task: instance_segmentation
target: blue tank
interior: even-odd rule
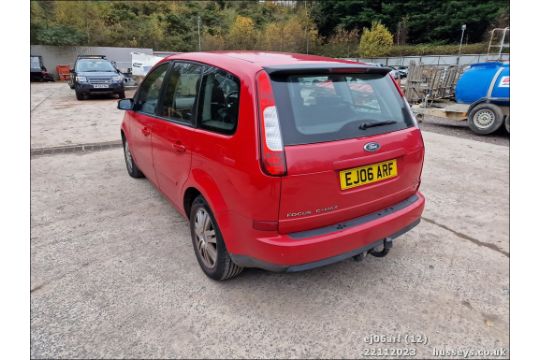
[[[474,64],[467,68],[458,80],[455,90],[455,96],[458,103],[470,104],[480,99],[485,98],[493,99],[493,102],[504,104],[508,104],[510,100],[510,69],[508,63],[498,62],[487,62]]]

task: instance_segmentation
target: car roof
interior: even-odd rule
[[[89,54],[85,55],[78,55],[77,58],[79,59],[88,58],[105,59],[106,59],[106,56],[104,55],[92,55]]]
[[[160,63],[171,60],[189,60],[202,62],[211,65],[223,68],[229,71],[255,73],[263,68],[267,67],[287,65],[292,66],[297,65],[300,69],[303,65],[314,64],[362,64],[362,63],[320,56],[304,54],[279,52],[261,51],[212,51],[208,52],[196,52],[176,54],[164,58]]]

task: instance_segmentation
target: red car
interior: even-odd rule
[[[118,108],[126,111],[121,130],[128,173],[131,177],[149,179],[189,221],[195,254],[202,269],[210,278],[222,280],[238,275],[244,267],[255,267],[275,271],[299,271],[329,264],[348,258],[360,259],[369,254],[382,257],[387,254],[394,239],[419,224],[425,200],[419,190],[424,154],[424,145],[420,130],[401,91],[388,74],[389,69],[317,56],[282,53],[236,51],[188,53],[168,57],[154,66],[140,86],[134,98],[119,100]]]

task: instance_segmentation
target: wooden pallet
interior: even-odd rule
[[[412,110],[414,114],[421,119],[425,116],[430,116],[452,120],[463,121],[467,119],[467,112],[470,106],[466,104],[461,104],[453,103],[447,102],[449,103],[441,103],[429,106],[430,107],[423,107],[423,104],[415,105],[412,106]]]

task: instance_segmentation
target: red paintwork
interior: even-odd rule
[[[129,136],[129,143],[132,155],[136,160],[139,167],[145,171],[144,173],[148,179],[157,185],[157,180],[153,166],[152,145],[152,135],[150,130],[154,125],[154,119],[140,113],[130,111],[126,113],[122,127],[126,136]]]
[[[174,60],[190,60],[221,68],[237,76],[241,80],[238,127],[234,135],[224,135],[181,125],[127,110],[122,125],[122,130],[129,142],[134,159],[143,172],[167,197],[183,215],[187,216],[184,206],[184,197],[189,188],[197,189],[211,205],[228,250],[231,254],[248,256],[270,264],[293,265],[316,261],[361,247],[391,234],[420,218],[424,205],[424,198],[418,191],[423,161],[424,147],[419,129],[414,128],[372,137],[285,147],[287,174],[283,176],[269,176],[262,170],[261,163],[256,77],[264,65],[295,64],[299,65],[321,61],[343,63],[347,61],[308,55],[261,52],[224,52],[188,53],[170,56],[159,63]],[[421,200],[403,210],[372,222],[328,235],[301,240],[291,240],[287,233],[316,228],[361,216],[402,201],[416,192]],[[339,170],[397,158],[399,176],[385,181],[343,191],[339,188]],[[336,210],[316,215],[287,218],[287,213],[337,206]],[[364,143],[376,140],[382,149],[376,153],[368,153],[363,150]]]
[[[383,209],[409,197],[416,192],[421,171],[423,156],[423,145],[419,128],[409,128],[401,131],[363,138],[286,147],[286,157],[289,175],[283,178],[279,222],[279,233],[295,232],[337,223]],[[397,158],[398,176],[390,179],[342,191],[339,182],[339,171],[346,169],[384,161]],[[367,153],[362,146],[371,141],[377,141],[382,147],[375,153]],[[310,209],[314,215],[287,218],[287,214]],[[337,210],[315,214],[316,209],[336,207]]]

